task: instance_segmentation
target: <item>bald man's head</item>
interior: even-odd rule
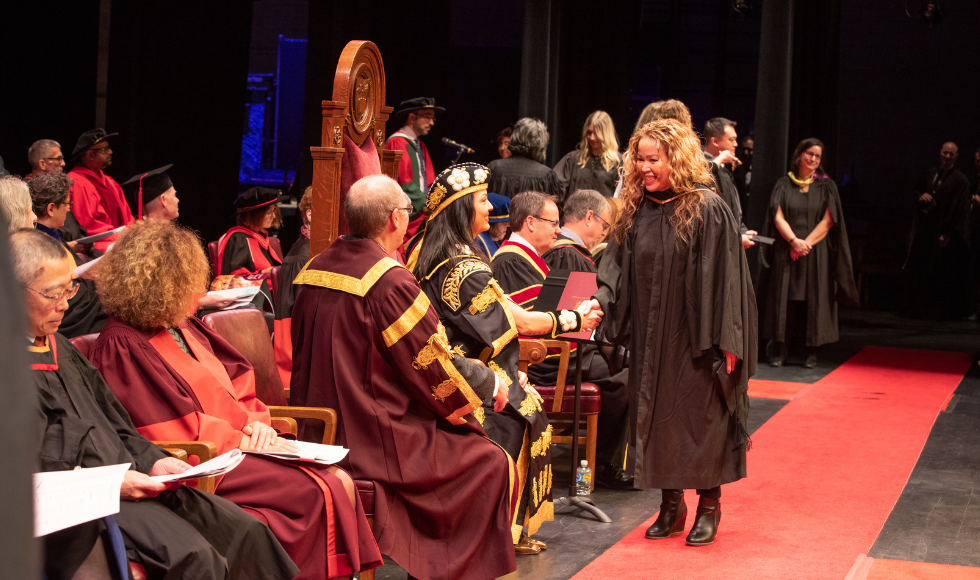
[[[371,175],[358,180],[349,190],[345,200],[344,209],[351,236],[370,239],[378,237],[384,230],[394,209],[412,205],[410,200],[395,180],[383,175]]]
[[[943,171],[947,171],[953,168],[958,156],[958,146],[952,142],[947,142],[943,144],[941,151],[941,156],[940,167]]]

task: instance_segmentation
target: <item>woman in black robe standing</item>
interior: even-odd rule
[[[631,441],[636,447],[635,487],[662,489],[659,518],[646,532],[647,539],[664,539],[683,533],[687,510],[683,497],[684,488],[696,488],[700,497],[695,522],[685,542],[691,546],[713,544],[720,519],[720,485],[746,477],[745,453],[748,445],[746,426],[748,411],[747,382],[756,369],[756,310],[754,294],[737,224],[725,201],[708,188],[713,181],[698,138],[690,126],[669,118],[651,122],[632,136],[626,157],[622,196],[624,208],[599,267],[597,298],[607,317],[602,329],[607,339],[630,347]]]
[[[777,367],[783,364],[788,354],[788,343],[794,338],[803,338],[808,352],[803,367],[814,368],[817,362],[818,346],[838,341],[838,302],[857,304],[858,300],[849,247],[839,194],[835,182],[826,176],[821,164],[823,145],[818,139],[808,138],[799,143],[790,161],[791,172],[777,181],[770,199],[765,235],[777,240],[764,254],[763,266],[769,266],[768,289],[761,331],[763,338],[771,339],[767,348],[770,365]]]

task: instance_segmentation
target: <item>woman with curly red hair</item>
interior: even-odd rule
[[[720,519],[720,485],[744,478],[748,412],[747,379],[755,372],[757,343],[755,298],[737,224],[727,204],[711,189],[713,180],[698,138],[688,124],[665,118],[646,124],[631,138],[625,162],[622,194],[623,210],[599,267],[597,298],[607,316],[602,329],[606,338],[630,349],[631,441],[636,446],[635,487],[662,489],[659,518],[646,532],[647,539],[664,539],[683,533],[687,510],[683,497],[684,489],[695,488],[700,496],[695,522],[685,542],[694,546],[713,544]]]
[[[208,284],[209,266],[198,236],[169,220],[153,220],[133,222],[102,260],[97,287],[107,313],[111,316],[89,356],[142,435],[152,440],[194,440],[214,442],[219,454],[235,449],[246,451],[296,451],[291,443],[280,438],[272,428],[269,409],[256,397],[253,369],[246,359],[220,336],[192,316]],[[250,453],[236,469],[220,477],[214,493],[236,503],[268,525],[301,571],[299,578],[345,577],[380,565],[381,557],[349,475],[335,466],[283,462]]]

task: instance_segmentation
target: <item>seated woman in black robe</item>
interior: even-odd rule
[[[221,275],[261,274],[269,276],[274,267],[282,264],[283,260],[282,252],[278,239],[269,237],[268,229],[281,227],[281,217],[277,203],[286,200],[279,195],[279,191],[268,188],[256,187],[246,191],[236,198],[235,203],[237,225],[228,230],[219,240],[218,261]]]
[[[777,181],[771,196],[764,235],[775,238],[776,242],[765,250],[762,265],[768,267],[768,286],[761,331],[763,338],[771,339],[767,347],[770,366],[781,367],[788,354],[788,343],[795,338],[804,339],[806,348],[805,368],[814,368],[817,362],[818,346],[838,341],[838,302],[857,305],[858,299],[840,199],[835,182],[825,175],[821,162],[823,145],[818,139],[811,138],[800,141],[790,161],[791,172]]]
[[[490,438],[508,452],[518,466],[528,466],[519,473],[521,500],[512,525],[513,538],[518,554],[535,554],[545,547],[544,543],[530,538],[544,521],[552,520],[550,446],[552,428],[541,405],[542,398],[527,382],[526,374],[518,373],[519,343],[516,335],[545,335],[552,338],[561,333],[596,326],[600,318],[595,301],[587,301],[576,311],[528,313],[507,298],[493,277],[488,259],[475,245],[474,239],[489,228],[490,203],[487,199],[488,168],[474,163],[452,166],[439,175],[430,188],[425,208],[426,221],[420,241],[414,246],[408,264],[444,326],[451,346],[469,358],[477,358],[497,374],[508,387],[516,383],[524,388],[510,388],[507,400],[498,399],[474,412]]]
[[[603,330],[607,339],[629,346],[629,370],[631,442],[636,448],[635,487],[663,490],[659,517],[646,533],[647,539],[664,539],[683,533],[687,510],[683,497],[685,488],[696,488],[700,496],[695,523],[685,542],[696,547],[713,543],[720,518],[720,485],[744,478],[748,407],[747,383],[756,366],[756,303],[737,223],[725,202],[705,185],[713,183],[708,162],[701,152],[699,139],[688,124],[664,118],[647,124],[632,137],[626,156],[622,195],[624,208],[599,267],[597,298],[607,315]]]

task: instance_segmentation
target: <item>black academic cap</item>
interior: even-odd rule
[[[284,195],[280,195],[280,191],[275,189],[260,187],[254,187],[240,194],[234,203],[236,209],[236,213],[241,213],[280,202],[287,202],[290,198]]]
[[[403,115],[421,110],[433,110],[440,113],[445,113],[445,108],[435,105],[435,98],[419,97],[417,98],[407,100],[400,103],[401,109],[395,113],[396,116]]]
[[[110,137],[118,135],[118,133],[107,133],[103,128],[96,128],[82,134],[79,138],[71,155],[71,159],[75,159],[93,146]]]
[[[121,185],[134,214],[139,214],[141,208],[169,190],[174,185],[166,172],[174,165],[169,163],[168,165],[146,172],[135,175]],[[140,201],[140,190],[142,190],[141,195],[142,199]]]

